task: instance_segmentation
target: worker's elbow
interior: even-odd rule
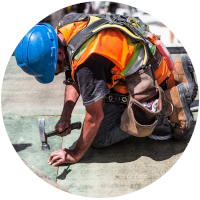
[[[99,124],[101,123],[104,117],[104,112],[102,108],[102,100],[99,100],[99,101],[91,105],[87,106],[86,107],[86,119],[89,123],[98,125]]]

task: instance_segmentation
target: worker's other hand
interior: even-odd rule
[[[60,133],[61,131],[61,134],[58,134],[58,136],[63,137],[71,133],[70,120],[65,120],[67,119],[60,118],[60,119],[56,125],[55,128],[56,130],[57,128]],[[66,129],[66,130],[64,133],[63,131]]]
[[[47,162],[48,162],[49,165],[56,166],[60,165],[64,163],[76,163],[78,161],[75,157],[74,155],[74,151],[73,150],[63,149],[59,149],[61,150],[53,151],[51,154]]]

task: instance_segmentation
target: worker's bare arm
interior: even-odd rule
[[[76,146],[74,150],[74,154],[76,158],[77,161],[80,160],[85,153],[88,148],[89,148],[95,137],[102,121],[104,117],[104,114],[102,106],[102,99],[92,105],[86,106],[86,114],[83,127],[82,132],[79,138]]]
[[[75,163],[79,161],[83,156],[91,144],[96,135],[102,120],[103,120],[104,115],[102,107],[102,99],[92,105],[86,106],[86,114],[81,134],[79,138],[76,146],[73,150],[63,149],[62,149],[52,152],[50,157],[48,161],[48,163],[54,166],[61,165],[59,164],[66,163]]]
[[[76,103],[80,95],[79,89],[77,85],[75,84],[73,85],[66,85],[65,92],[64,106],[63,109],[60,120],[58,122],[55,127],[55,129],[58,129],[60,133],[61,132],[66,129],[66,128],[70,126],[70,124],[71,114]],[[70,127],[69,129],[66,130],[64,133],[57,135],[62,137],[68,135],[71,131]]]

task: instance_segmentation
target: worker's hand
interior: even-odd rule
[[[60,165],[64,163],[76,163],[78,161],[75,157],[74,154],[75,154],[73,150],[63,149],[59,149],[61,150],[53,151],[51,154],[47,162],[48,162],[49,165],[56,166]]]
[[[70,123],[70,118],[69,120],[61,118],[60,119],[56,125],[55,128],[56,130],[57,128],[60,133],[61,131],[61,134],[58,134],[58,136],[63,137],[69,134],[70,134],[71,130]],[[66,130],[64,133],[63,131],[66,129]]]

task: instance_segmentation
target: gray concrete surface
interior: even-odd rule
[[[14,56],[9,61],[4,77],[2,89],[2,109],[5,126],[9,137],[13,145],[19,156],[37,170],[44,174],[44,177],[52,180],[68,191],[74,194],[86,197],[112,197],[124,195],[141,189],[152,183],[164,175],[179,159],[185,150],[191,138],[197,117],[197,112],[193,113],[195,121],[189,134],[183,140],[179,141],[172,139],[165,141],[155,141],[148,138],[138,138],[131,136],[130,138],[106,148],[98,149],[90,147],[84,156],[78,163],[71,165],[66,164],[59,167],[53,167],[48,165],[47,160],[52,151],[61,148],[73,148],[81,132],[77,130],[62,139],[56,136],[49,139],[51,150],[46,152],[41,151],[41,143],[39,139],[39,134],[37,122],[38,118],[45,118],[46,122],[45,131],[52,131],[59,118],[63,105],[64,86],[62,82],[65,76],[62,74],[55,78],[53,82],[47,85],[40,84],[32,77],[26,74],[16,65]],[[82,101],[80,98],[72,116],[72,122],[79,121],[83,122],[85,109],[82,105]],[[154,134],[160,135],[167,134],[168,130],[164,127],[160,127],[155,130]],[[198,98],[195,102],[198,103]]]
[[[24,160],[22,158],[23,162],[27,165],[28,168],[29,166],[30,170],[32,170],[36,175],[49,184],[55,187],[56,187],[56,188],[69,193],[70,192],[61,186],[56,182],[49,178],[44,174],[40,171],[35,168]]]

